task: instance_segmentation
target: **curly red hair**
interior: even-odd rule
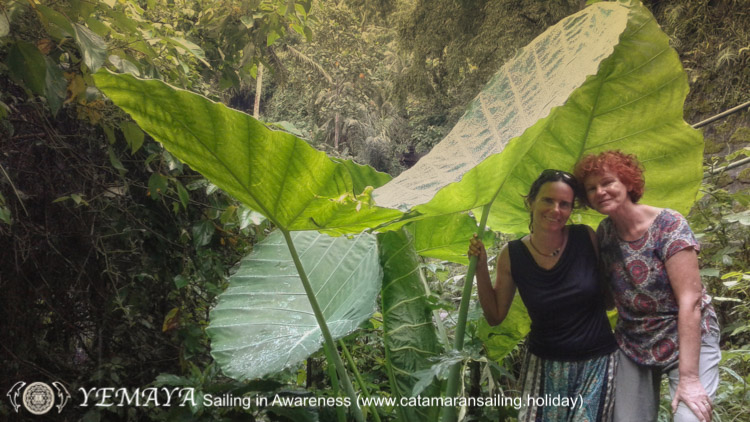
[[[643,196],[645,184],[642,166],[636,157],[631,154],[626,154],[618,150],[611,150],[595,154],[588,155],[579,160],[575,167],[574,174],[577,180],[584,184],[587,176],[594,174],[601,174],[606,171],[614,172],[620,181],[628,188],[628,195],[634,204]],[[581,202],[588,206],[590,205],[586,197],[585,192],[581,196]]]

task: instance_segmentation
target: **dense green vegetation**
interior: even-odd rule
[[[334,157],[350,158],[396,176],[450,132],[468,103],[502,64],[551,24],[584,6],[580,1],[425,2],[411,1],[126,1],[7,2],[0,6],[0,221],[0,284],[2,291],[3,374],[0,390],[7,391],[15,380],[61,380],[73,391],[88,386],[190,386],[213,395],[310,397],[335,395],[343,372],[350,373],[360,395],[399,396],[415,385],[425,397],[440,393],[432,375],[445,376],[450,365],[461,361],[468,395],[511,394],[523,346],[496,355],[476,309],[469,311],[466,343],[462,354],[447,354],[465,267],[458,243],[436,253],[432,244],[467,238],[477,224],[465,214],[437,218],[457,219],[440,225],[456,229],[442,240],[430,240],[429,218],[378,240],[384,276],[377,313],[358,318],[359,329],[340,331],[339,353],[354,364],[335,375],[333,350],[320,351],[282,371],[271,369],[262,380],[236,381],[221,373],[209,349],[209,315],[240,257],[265,250],[257,244],[275,231],[326,228],[344,231],[335,220],[319,221],[320,205],[297,220],[266,206],[264,197],[230,190],[182,155],[180,160],[142,130],[156,136],[140,119],[137,124],[101,95],[92,76],[101,67],[164,81],[249,113],[258,102],[260,120],[299,136]],[[741,420],[749,399],[750,355],[750,270],[747,185],[731,181],[740,169],[713,172],[702,182],[701,197],[688,216],[702,243],[702,274],[720,315],[723,331],[722,383],[716,407],[720,420]],[[680,55],[692,90],[685,105],[686,120],[694,122],[747,100],[750,19],[739,1],[679,1],[648,4]],[[334,420],[344,408],[295,408],[253,405],[249,407],[129,408],[66,408],[67,419],[103,420],[184,419]],[[748,112],[741,113],[706,128],[706,170],[717,169],[746,155]],[[348,163],[327,161],[316,168],[355,192],[333,208],[369,209],[367,185],[377,187],[391,178]],[[384,407],[364,410],[366,419],[433,419],[434,409]],[[462,408],[471,419],[490,420],[513,416],[513,407]],[[273,170],[289,137],[279,134],[257,158]],[[165,93],[165,103],[184,108],[193,100]],[[427,345],[422,356],[396,355],[395,350]],[[417,299],[404,313],[391,311],[405,296]],[[431,326],[404,336],[402,326]],[[7,401],[0,402],[0,416],[14,413]],[[364,228],[367,224],[348,219],[342,226]],[[406,259],[401,256],[411,241],[415,252]],[[243,133],[221,133],[215,143]],[[299,200],[300,190],[281,205]],[[246,131],[266,130],[249,124]],[[301,169],[294,180],[307,177]]]

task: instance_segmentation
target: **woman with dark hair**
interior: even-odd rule
[[[609,421],[612,413],[614,374],[617,346],[608,322],[597,271],[597,253],[594,231],[587,226],[566,224],[574,206],[578,184],[570,173],[557,170],[545,170],[532,184],[526,201],[530,214],[530,234],[508,243],[498,255],[496,282],[493,287],[490,279],[485,248],[475,235],[470,244],[469,256],[478,256],[476,275],[479,300],[489,325],[499,325],[507,315],[517,287],[531,319],[531,328],[521,381],[522,394],[519,421]],[[573,406],[539,406],[534,399],[546,397],[557,398]]]
[[[675,211],[638,203],[644,191],[643,170],[635,157],[618,151],[607,151],[596,155],[585,156],[576,166],[575,173],[584,186],[583,203],[608,216],[599,225],[597,232],[603,269],[609,279],[619,316],[615,334],[621,353],[617,369],[615,411],[615,421],[657,421],[662,374],[668,375],[675,421],[711,421],[712,401],[718,385],[719,329],[715,313],[700,278],[697,255],[699,245],[684,217]]]

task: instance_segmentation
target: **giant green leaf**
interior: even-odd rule
[[[682,107],[688,88],[686,77],[676,53],[648,10],[637,2],[632,4],[599,2],[561,21],[541,35],[503,66],[477,97],[448,136],[412,168],[374,192],[377,205],[417,211],[423,215],[449,214],[493,204],[487,224],[494,229],[512,233],[525,232],[528,220],[522,196],[542,169],[551,168],[570,170],[582,155],[609,149],[617,149],[636,154],[645,166],[646,190],[643,201],[658,206],[669,206],[685,213],[694,200],[701,180],[702,142],[700,133],[690,128],[683,120]],[[592,213],[575,218],[593,224],[599,217]]]
[[[265,215],[277,225],[287,230],[324,230],[337,233],[357,232],[401,216],[399,211],[375,207],[372,203],[371,188],[357,192],[363,179],[358,176],[356,187],[353,177],[354,166],[332,161],[326,154],[311,147],[303,140],[285,132],[270,130],[247,114],[234,110],[196,94],[174,88],[160,81],[137,79],[130,75],[117,75],[102,71],[94,75],[98,87],[117,105],[130,114],[140,127],[165,146],[170,152],[202,174],[212,182],[251,208]]]
[[[368,186],[379,187],[391,180],[391,176],[386,173],[380,172],[369,166],[359,164],[351,160],[345,160],[334,157],[330,157],[334,162],[342,164],[346,167],[352,179],[354,191],[355,194],[361,194]]]
[[[502,323],[496,326],[490,326],[484,318],[479,319],[477,333],[479,338],[484,345],[489,358],[500,362],[504,357],[514,349],[520,341],[524,339],[529,332],[531,322],[526,309],[518,293],[512,303],[509,311]]]
[[[422,256],[445,260],[456,263],[467,265],[469,261],[467,254],[470,239],[478,230],[477,220],[465,213],[459,213],[425,218],[410,223],[405,227],[411,234],[414,240],[414,246],[417,253]],[[485,231],[483,240],[486,245],[492,245],[494,236],[491,231]]]
[[[403,229],[398,231],[391,231],[378,235],[380,250],[380,258],[384,274],[381,295],[381,310],[383,317],[384,343],[388,370],[393,395],[399,397],[409,397],[418,379],[415,373],[432,367],[430,359],[439,355],[440,349],[432,319],[432,313],[428,305],[425,287],[419,274],[419,260],[410,234]],[[406,420],[435,420],[436,409],[425,407],[405,407],[398,409]],[[427,396],[439,394],[439,389],[434,386],[421,394]]]
[[[228,289],[219,296],[217,306],[210,312],[210,322],[207,332],[212,342],[211,353],[226,375],[241,380],[258,378],[302,361],[320,348],[323,339],[281,231],[276,231],[254,247],[253,252],[243,259],[238,270],[230,279]],[[365,234],[349,239],[343,236],[335,238],[316,232],[294,232],[292,238],[334,339],[349,334],[372,315],[381,286],[382,272],[379,265],[377,244],[374,235]]]

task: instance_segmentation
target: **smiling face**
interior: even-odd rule
[[[534,231],[541,230],[562,230],[564,227],[572,211],[574,200],[574,193],[572,188],[566,183],[559,181],[545,183],[541,186],[537,195],[534,201],[530,203],[530,208],[533,220],[533,225]]]
[[[605,169],[602,173],[593,173],[587,176],[584,181],[584,187],[589,205],[597,211],[608,216],[623,204],[627,202],[632,202],[628,194],[629,187],[622,183],[616,174]]]

